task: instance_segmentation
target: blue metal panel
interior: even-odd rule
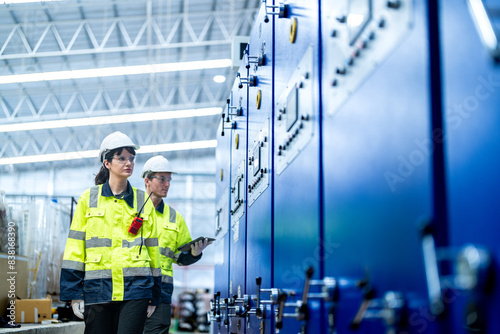
[[[272,191],[272,143],[271,130],[273,99],[272,67],[273,63],[273,19],[266,20],[266,10],[262,5],[253,27],[249,44],[250,68],[248,73],[257,77],[257,85],[249,88],[248,125],[248,150],[247,219],[247,294],[256,295],[257,291],[256,278],[261,276],[262,288],[270,288],[272,283]],[[250,323],[247,327],[246,333],[261,333],[261,327],[265,328],[262,333],[273,333],[271,305],[268,305],[263,318],[254,314],[250,314]],[[262,298],[266,299],[268,295],[263,294]],[[252,308],[257,307],[254,302]]]
[[[221,128],[228,125],[221,124],[218,129],[217,136],[216,165],[216,201],[215,226],[215,234],[216,240],[214,244],[215,250],[215,255],[214,272],[215,276],[214,283],[214,294],[219,293],[219,298],[227,297],[229,292],[229,274],[230,266],[229,257],[230,243],[229,224],[230,164],[231,153],[230,149],[231,137],[231,131]],[[227,328],[224,324],[223,314],[219,317],[211,321],[213,333],[228,333]],[[227,109],[223,112],[227,115]],[[211,314],[215,317],[218,314]],[[213,298],[215,303],[217,298]],[[224,136],[220,135],[224,132]]]
[[[429,310],[425,272],[418,229],[420,219],[433,219],[431,160],[432,148],[428,78],[429,74],[426,9],[423,1],[371,1],[345,2],[359,7],[339,7],[340,2],[322,1],[323,66],[322,83],[323,122],[324,222],[323,256],[325,276],[337,278],[339,283],[338,303],[325,305],[327,310],[334,306],[330,319],[334,318],[337,333],[384,333],[390,329],[375,311],[380,310],[383,297],[392,292],[400,293],[407,305],[409,313],[401,316],[408,324],[393,327],[397,333],[433,333],[437,330]],[[370,10],[372,14],[362,17],[367,23],[364,30],[334,29],[339,23],[348,24],[350,15],[362,15]],[[347,38],[343,33],[349,34],[345,48],[354,52],[345,56],[345,68],[338,64],[332,67],[332,59],[338,59],[339,45],[334,39]],[[379,303],[368,304],[368,311],[359,323],[354,320],[363,300],[369,298]],[[355,287],[362,279],[370,283],[362,290]],[[377,8],[397,3],[401,6],[380,8],[380,16]],[[326,328],[331,324],[325,315]],[[404,22],[410,18],[411,26]],[[353,322],[359,326],[353,330]]]
[[[500,66],[492,60],[491,53],[481,43],[481,34],[474,24],[475,16],[486,34],[490,19],[494,29],[498,32],[498,11],[500,1],[459,1],[446,0],[441,2],[442,43],[444,104],[446,137],[447,191],[449,207],[449,237],[452,248],[460,248],[470,244],[487,250],[493,258],[492,268],[499,273],[500,245],[499,241],[500,229],[500,197],[497,192],[500,187],[500,136],[497,128],[500,123]],[[477,287],[469,291],[463,289],[452,291],[449,301],[452,308],[454,328],[449,331],[457,334],[473,332],[484,333],[500,333],[498,317],[500,310],[500,275],[493,282],[494,292],[485,292],[484,282],[479,279]],[[490,17],[480,16],[483,3]],[[461,271],[468,269],[462,264]],[[472,5],[469,9],[467,3]]]
[[[274,288],[296,290],[296,297],[289,295],[287,302],[294,303],[301,299],[307,267],[315,267],[315,277],[319,277],[319,265],[318,242],[320,238],[320,217],[319,138],[319,39],[318,2],[307,0],[293,0],[285,2],[288,7],[284,17],[275,17],[275,71],[275,86],[274,163],[273,167],[275,187],[274,204]],[[320,333],[320,303],[311,302],[307,329],[307,333]],[[281,333],[297,333],[305,323],[293,318],[284,318]],[[295,313],[295,308],[285,307],[285,314]]]
[[[246,205],[247,201],[246,194],[247,156],[247,148],[248,104],[248,72],[243,61],[239,69],[241,81],[237,79],[234,84],[231,92],[230,105],[232,117],[235,125],[232,130],[231,145],[231,180],[230,213],[230,261],[231,267],[229,275],[229,297],[237,296],[238,298],[242,298],[246,290],[245,284],[246,266]],[[246,326],[245,319],[238,317],[230,317],[229,322],[229,331],[232,333],[244,333]],[[234,310],[228,313],[234,313]],[[238,304],[234,306],[242,306]]]

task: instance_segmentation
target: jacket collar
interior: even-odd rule
[[[130,184],[128,180],[127,181],[127,188],[123,197],[123,198],[130,208],[134,209],[134,193]],[[101,195],[105,197],[109,197],[114,196],[110,188],[108,180],[103,184],[102,188]]]
[[[157,211],[161,214],[163,214],[164,210],[164,204],[163,199],[158,205],[156,208],[156,212]]]

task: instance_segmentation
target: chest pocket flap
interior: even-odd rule
[[[85,216],[87,219],[87,225],[88,223],[86,238],[98,237],[100,238],[108,235],[107,230],[108,228],[106,223],[105,225],[105,209],[98,209],[96,208],[92,209],[92,208],[87,211]]]
[[[135,252],[130,254],[131,261],[136,262],[134,263],[141,262],[150,262],[151,260],[149,256],[147,250],[145,253],[144,251],[139,254]]]
[[[86,213],[85,217],[87,218],[94,217],[104,217],[105,213],[105,209],[89,209]]]
[[[100,262],[102,258],[102,254],[88,254],[86,259],[85,263],[98,263]]]
[[[179,232],[179,226],[178,228],[177,224],[165,223],[163,227],[168,230],[171,231]]]

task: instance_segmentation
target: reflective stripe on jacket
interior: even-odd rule
[[[144,202],[144,192],[128,185],[133,193],[133,201],[134,207],[130,207],[125,200],[103,195],[103,187],[110,188],[107,184],[91,187],[82,194],[77,205],[67,241],[63,259],[60,288],[62,300],[84,299],[87,304],[92,304],[128,300],[149,298],[152,305],[159,305],[161,293],[161,276],[156,217],[151,200],[146,203],[140,216],[143,218],[142,233],[142,249],[141,245],[141,230],[136,236],[127,231]]]
[[[163,203],[163,201],[156,207],[156,213],[158,224],[159,243],[161,267],[162,279],[161,303],[171,303],[171,299],[173,290],[173,273],[172,262],[181,265],[189,265],[196,262],[202,257],[201,253],[198,257],[193,257],[190,252],[179,252],[177,248],[191,241],[191,237],[185,221],[182,215],[173,208]]]

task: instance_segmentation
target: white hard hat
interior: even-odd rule
[[[131,147],[135,149],[135,150],[139,149],[139,146],[133,143],[131,139],[126,135],[119,131],[117,131],[112,133],[105,137],[101,144],[99,152],[99,158],[102,163],[106,154],[110,151],[117,148],[124,147]]]
[[[142,178],[145,178],[147,174],[157,172],[169,172],[175,174],[175,173],[172,168],[170,162],[164,157],[159,155],[151,158],[145,163],[143,169],[142,174]]]

